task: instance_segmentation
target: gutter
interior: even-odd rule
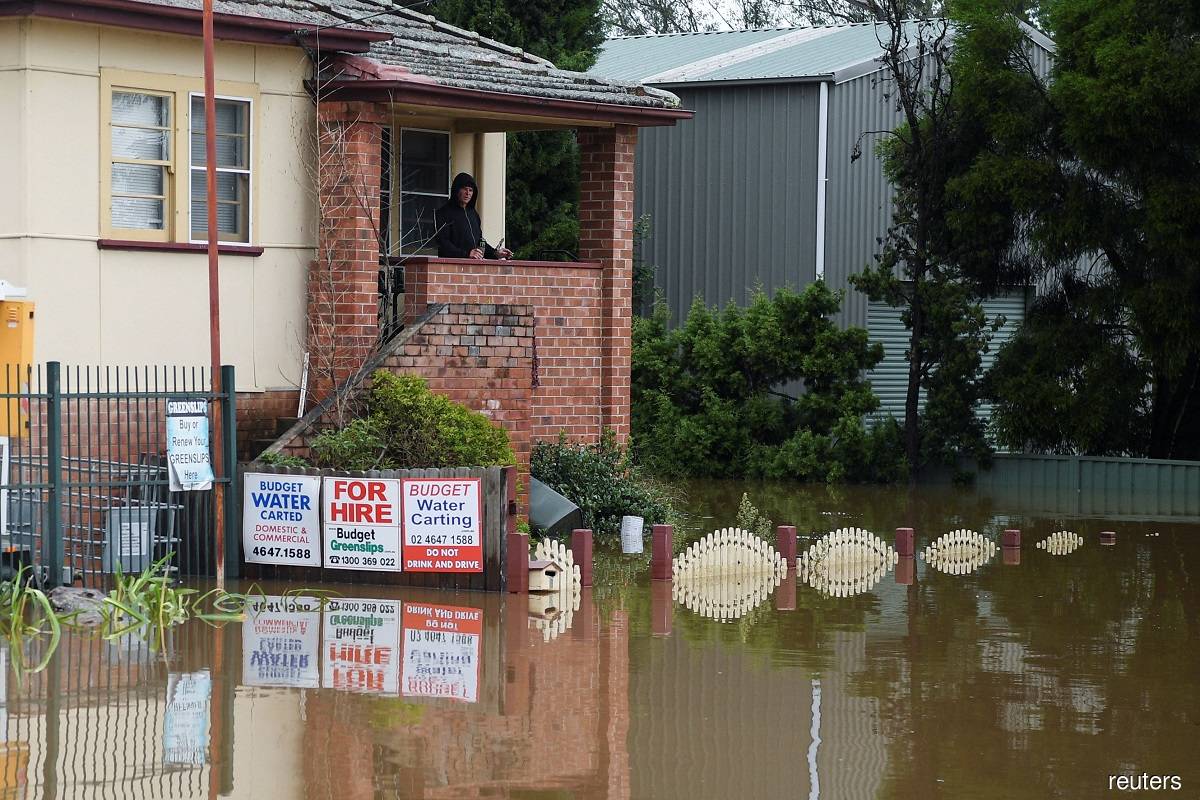
[[[321,100],[356,100],[412,104],[536,117],[631,125],[640,127],[669,126],[694,117],[694,112],[680,109],[631,106],[608,103],[550,98],[452,87],[421,80],[334,80],[320,83]],[[315,97],[316,84],[309,80],[309,88]]]
[[[0,3],[0,16],[32,16],[166,33],[201,36],[202,10],[128,0],[19,0],[12,3]],[[216,39],[262,44],[296,45],[306,37],[312,37],[312,46],[323,49],[366,53],[372,43],[391,40],[395,35],[385,31],[327,27],[315,24],[230,14],[214,14],[214,31]]]
[[[815,270],[815,278],[823,281],[825,274],[826,199],[828,132],[829,121],[828,116],[828,101],[829,83],[824,81],[820,84],[819,105],[817,171]]]

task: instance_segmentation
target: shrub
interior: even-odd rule
[[[339,430],[322,433],[311,442],[315,466],[347,470],[390,469],[508,465],[515,464],[516,460],[506,432],[483,415],[430,391],[424,380],[416,376],[397,375],[381,370],[373,375],[365,415]]]
[[[660,303],[651,317],[633,321],[632,420],[635,461],[656,474],[673,477],[753,477],[815,481],[893,480],[903,473],[902,449],[891,425],[869,426],[864,418],[878,408],[878,399],[862,376],[882,359],[882,347],[870,343],[864,328],[839,329],[828,317],[838,310],[841,298],[818,280],[799,294],[782,288],[770,299],[760,289],[745,309],[732,304],[720,312],[696,300],[683,326],[671,331],[666,306]],[[786,385],[803,386],[793,397],[779,392]]]
[[[532,452],[531,475],[575,502],[581,509],[585,526],[591,529],[597,537],[619,534],[621,516],[641,516],[648,524],[674,524],[679,519],[670,496],[657,484],[641,475],[632,465],[627,451],[618,444],[612,431],[606,431],[597,444],[570,444],[563,433],[556,442],[536,442]]]

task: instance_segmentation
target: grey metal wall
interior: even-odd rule
[[[656,285],[665,293],[675,321],[682,321],[697,294],[710,304],[745,303],[758,282],[768,291],[786,285],[799,289],[815,280],[816,161],[818,109],[818,88],[814,83],[706,88],[670,87],[697,116],[674,127],[644,129],[640,134],[637,154],[635,212],[651,214],[652,233],[640,251],[647,262],[657,266]]]
[[[876,73],[829,87],[829,132],[827,159],[825,271],[827,284],[832,288],[847,290],[839,321],[844,325],[867,326],[867,298],[849,287],[848,277],[872,262],[878,248],[877,240],[885,234],[892,217],[892,191],[874,149],[883,136],[875,132],[892,130],[900,124],[900,116],[884,96],[888,86],[882,79],[883,73]],[[861,149],[861,156],[851,161],[856,145]]]

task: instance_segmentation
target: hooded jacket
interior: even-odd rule
[[[457,258],[467,258],[474,247],[482,247],[485,258],[493,259],[497,257],[495,248],[483,241],[481,219],[475,208],[479,192],[475,179],[469,173],[459,173],[454,179],[451,187],[449,201],[435,212],[436,240],[438,257]],[[458,191],[465,186],[469,186],[475,190],[466,208],[459,205],[457,198]]]

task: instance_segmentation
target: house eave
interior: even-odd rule
[[[202,14],[201,10],[138,2],[134,0],[21,0],[17,2],[0,3],[0,16],[39,17],[165,33],[201,36]],[[323,27],[315,24],[228,14],[214,14],[214,34],[216,39],[259,44],[297,45],[303,42],[315,49],[361,53],[367,51],[371,43],[393,38],[393,34],[381,31]]]
[[[553,98],[451,87],[425,81],[383,80],[335,80],[320,82],[319,100],[352,100],[389,103],[510,115],[532,119],[570,121],[581,124],[609,125],[623,124],[641,127],[669,126],[694,117],[694,112],[681,109],[646,107]],[[317,92],[317,87],[310,81],[310,91]]]

